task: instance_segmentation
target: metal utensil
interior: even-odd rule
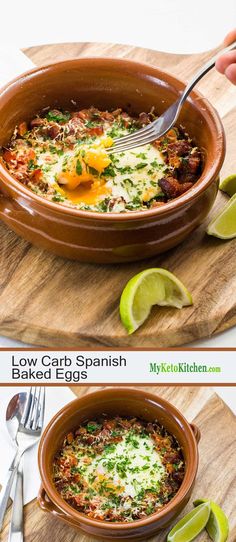
[[[8,405],[6,412],[6,423],[8,431],[16,447],[16,451],[10,468],[8,472],[0,494],[0,499],[2,514],[0,511],[1,517],[0,521],[1,521],[0,529],[1,531],[4,516],[8,501],[14,477],[16,471],[12,467],[16,458],[17,452],[17,445],[16,438],[22,416],[27,403],[27,393],[18,393],[12,397]],[[5,487],[6,492],[7,493],[3,492]]]
[[[12,514],[9,532],[9,541],[14,538],[14,533],[12,529],[12,524],[17,525],[17,531],[21,533],[14,542],[22,542],[23,538],[23,474],[22,461],[21,459],[16,475],[16,483],[12,508]],[[12,398],[8,406],[6,414],[6,423],[8,431],[10,436],[17,446],[16,437],[18,430],[20,422],[28,397],[27,393],[23,392],[24,393],[19,393]],[[12,412],[14,412],[14,416],[12,418]],[[19,409],[17,411],[15,407]]]
[[[13,440],[16,446],[16,452],[8,471],[0,495],[0,530],[1,532],[4,517],[14,478],[18,468],[22,456],[25,451],[33,446],[38,441],[42,431],[44,417],[45,395],[44,388],[30,388],[26,398],[23,393],[21,393],[14,396],[9,403],[6,414],[6,421],[9,432],[13,436]]]
[[[9,530],[8,542],[23,542],[24,537],[23,530],[23,470],[22,459],[21,459],[16,475],[16,482],[14,495],[12,508],[12,512]]]
[[[188,84],[178,100],[171,105],[160,117],[143,128],[131,134],[118,138],[114,139],[114,145],[108,149],[106,149],[109,154],[118,153],[153,142],[161,137],[173,127],[179,115],[181,109],[189,94],[201,78],[209,71],[213,68],[218,57],[223,54],[236,48],[236,42],[235,42],[219,52],[212,58],[199,70]]]

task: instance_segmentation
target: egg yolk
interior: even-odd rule
[[[98,148],[94,148],[90,147],[85,153],[84,160],[86,164],[93,168],[100,173],[102,173],[107,166],[111,163],[111,161],[105,150],[106,149]]]
[[[111,189],[107,187],[105,181],[99,179],[90,183],[81,183],[76,189],[72,190],[67,189],[66,185],[63,186],[63,188],[59,188],[60,193],[68,198],[68,199],[75,204],[82,203],[89,205],[96,205],[98,202],[111,194]]]
[[[112,146],[113,140],[109,137],[104,137],[97,143],[90,147],[86,147],[82,148],[77,156],[68,159],[66,166],[57,174],[57,182],[62,185],[66,185],[67,190],[74,190],[82,183],[92,182],[97,176],[92,173],[87,166],[94,169],[100,175],[111,162],[111,161],[104,147]]]
[[[76,203],[83,202],[89,204],[95,204],[111,192],[106,186],[105,180],[99,177],[104,170],[111,162],[105,148],[113,144],[113,140],[109,137],[104,136],[98,143],[94,143],[91,147],[84,147],[80,150],[79,154],[68,159],[66,166],[63,167],[63,170],[58,173],[57,180],[60,192],[68,197],[72,202]],[[90,168],[96,171],[95,172],[91,172]]]
[[[68,160],[67,165],[62,171],[58,173],[57,178],[57,182],[61,185],[65,185],[67,189],[72,191],[77,188],[78,185],[85,182],[90,182],[93,180],[93,176],[87,171],[85,163],[81,159],[72,157],[74,158]]]

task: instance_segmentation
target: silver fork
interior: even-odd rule
[[[152,142],[161,137],[173,127],[179,115],[181,109],[190,92],[202,77],[213,68],[218,57],[226,52],[236,49],[236,41],[229,46],[219,52],[212,58],[199,70],[188,84],[178,100],[171,105],[160,117],[143,128],[131,134],[122,137],[114,139],[114,145],[106,150],[110,154],[123,152],[133,148],[141,146]]]
[[[0,532],[2,529],[2,525],[8,502],[14,478],[17,472],[21,458],[25,451],[30,448],[38,441],[42,431],[44,418],[45,400],[45,389],[37,386],[36,388],[30,388],[24,410],[20,422],[16,438],[17,448],[16,453],[6,476],[5,482],[2,487],[0,495]]]
[[[23,512],[23,497],[24,499],[23,492],[23,471],[22,458],[16,474],[16,482],[13,500],[12,508],[12,512],[9,530],[8,538],[8,542],[23,542],[24,538]]]

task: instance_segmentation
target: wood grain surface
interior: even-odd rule
[[[34,247],[19,238],[4,225],[0,224],[1,243],[0,248],[0,333],[36,345],[60,348],[70,347],[79,348],[106,346],[123,347],[173,347],[215,334],[236,324],[236,240],[225,242],[205,235],[206,224],[228,198],[220,192],[210,215],[203,225],[190,235],[188,239],[178,247],[160,256],[137,263],[107,266],[79,263],[62,259]],[[189,289],[193,295],[194,305],[182,310],[155,307],[149,319],[135,334],[128,337],[119,320],[119,300],[123,287],[133,275],[150,266],[162,266],[175,273]],[[194,55],[178,55],[162,53],[130,46],[92,43],[49,45],[27,49],[25,53],[38,65],[78,56],[110,56],[137,59],[160,67],[186,80],[214,53],[210,52]],[[227,137],[227,154],[221,177],[236,172],[235,148],[236,144],[236,89],[213,69],[199,84],[199,88],[217,109],[222,117]]]
[[[200,459],[198,475],[193,494],[190,502],[182,514],[183,515],[192,509],[192,501],[197,498],[211,498],[221,505],[229,519],[230,531],[228,542],[236,542],[236,517],[235,513],[236,495],[236,473],[235,469],[236,459],[236,418],[231,411],[213,390],[209,387],[149,387],[148,391],[153,392],[172,402],[185,415],[189,422],[194,421],[201,430],[201,438],[199,446]],[[81,534],[39,509],[35,500],[25,506],[25,542],[74,542],[78,540],[82,542],[95,542],[95,539]],[[74,392],[80,396],[99,389],[98,387],[79,387],[73,387]],[[9,510],[2,535],[2,541],[7,542],[8,530],[8,524],[10,517],[10,510]],[[158,535],[152,538],[149,542],[165,542],[167,531],[163,531]],[[196,542],[211,542],[208,536],[204,531],[196,540]]]

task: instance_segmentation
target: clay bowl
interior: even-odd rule
[[[194,187],[183,195],[161,207],[139,212],[131,212],[123,214],[109,214],[88,212],[67,208],[39,197],[13,178],[1,163],[0,168],[0,189],[2,193],[0,200],[0,216],[5,223],[18,234],[34,244],[62,256],[83,261],[106,263],[134,261],[155,255],[173,247],[182,241],[204,220],[214,202],[218,187],[218,178],[225,154],[225,147],[223,127],[216,111],[198,92],[192,92],[182,111],[178,122],[184,125],[189,134],[204,151],[205,163],[201,177]],[[66,61],[35,69],[17,78],[2,89],[0,95],[0,146],[7,144],[17,123],[29,120],[38,112],[47,106],[74,109],[71,100],[78,102],[79,108],[94,106],[105,109],[121,107],[132,114],[137,114],[142,111],[148,112],[153,105],[160,115],[179,95],[184,85],[181,81],[155,67],[128,60],[101,58],[85,58]]]
[[[157,396],[137,389],[121,388],[109,388],[76,399],[64,407],[51,421],[45,430],[40,442],[38,459],[42,484],[38,498],[39,506],[45,511],[62,520],[69,525],[83,531],[93,537],[99,537],[105,540],[143,540],[154,535],[160,530],[170,525],[186,505],[192,492],[198,467],[198,450],[197,443],[200,438],[200,432],[194,424],[190,425],[181,413],[172,404]],[[177,438],[182,447],[186,466],[186,473],[180,489],[172,500],[160,511],[141,520],[137,520],[131,523],[112,523],[88,518],[85,514],[77,512],[64,501],[54,487],[52,480],[52,463],[55,455],[62,444],[64,437],[69,431],[78,428],[79,424],[96,417],[104,413],[111,415],[136,416],[148,421],[157,420],[165,426],[167,430]]]

